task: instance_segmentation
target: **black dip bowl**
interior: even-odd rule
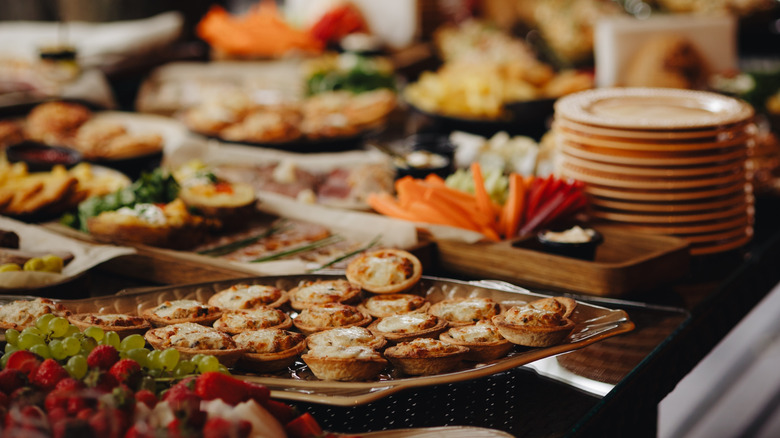
[[[574,258],[590,261],[594,260],[597,247],[603,242],[603,235],[594,229],[593,234],[589,240],[585,242],[571,242],[555,240],[551,240],[547,236],[548,231],[556,231],[554,230],[545,230],[537,233],[537,240],[541,245],[544,252]]]
[[[73,167],[83,160],[82,155],[76,150],[68,148],[55,146],[51,146],[41,143],[30,141],[25,141],[7,147],[5,151],[8,162],[26,162],[30,172],[42,172],[49,171],[56,165],[61,165],[67,168]]]

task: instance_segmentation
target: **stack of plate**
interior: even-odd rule
[[[747,159],[751,152],[755,128],[751,121],[753,114],[751,106],[739,100],[713,93],[671,89],[625,88],[604,88],[578,93],[562,98],[556,103],[554,123],[559,153],[557,167],[560,175],[584,181],[591,203],[593,217],[624,224],[642,232],[680,236],[690,241],[692,255],[710,254],[738,248],[752,238],[753,200],[750,171]]]

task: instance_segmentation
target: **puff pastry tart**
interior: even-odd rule
[[[183,300],[166,301],[153,308],[147,309],[141,315],[148,320],[155,326],[160,326],[188,322],[209,325],[221,317],[222,313],[220,309],[214,306],[204,304],[196,300],[181,299]]]
[[[333,346],[311,349],[301,357],[315,376],[320,379],[325,380],[348,381],[357,381],[374,379],[388,364],[387,360],[383,358],[381,354],[369,347],[363,346]]]
[[[246,331],[232,337],[237,346],[246,350],[240,361],[242,367],[250,369],[256,372],[270,372],[282,370],[293,364],[306,346],[306,337],[302,334],[280,329],[263,329]]]
[[[346,268],[346,276],[349,281],[360,286],[367,291],[378,294],[397,293],[408,289],[418,282],[422,275],[422,266],[418,258],[407,251],[396,249],[381,249],[377,250],[364,252],[351,261]]]
[[[468,347],[445,343],[437,339],[425,338],[417,338],[411,341],[400,343],[385,350],[384,355],[396,368],[405,374],[412,375],[430,375],[448,372],[458,368],[468,352]]]
[[[573,299],[566,297],[550,297],[533,301],[527,304],[528,306],[535,309],[546,310],[554,312],[565,318],[569,318],[574,311],[578,303]]]
[[[444,342],[451,344],[467,347],[469,351],[465,357],[466,360],[481,362],[485,362],[497,359],[505,356],[508,352],[514,348],[514,344],[505,339],[500,333],[497,328],[491,321],[485,320],[473,325],[454,327],[443,333],[438,338]]]
[[[288,300],[287,293],[273,286],[259,285],[238,284],[226,289],[218,292],[208,300],[208,304],[212,306],[218,307],[223,310],[236,310],[251,309],[261,306],[265,306],[277,308],[284,304]]]
[[[134,334],[144,334],[152,325],[144,318],[138,315],[122,314],[108,314],[84,313],[69,316],[68,320],[82,331],[91,326],[96,326],[106,331],[114,331],[122,338]]]
[[[313,306],[331,303],[339,303],[348,304],[356,302],[359,298],[361,291],[359,287],[343,279],[337,279],[333,280],[304,281],[297,287],[292,289],[288,292],[290,301],[290,305],[293,309],[300,310]]]
[[[532,347],[547,347],[561,343],[571,332],[575,325],[573,321],[553,311],[542,309],[537,309],[527,305],[525,306],[515,306],[500,315],[495,316],[492,320],[502,335],[511,342],[520,345]]]
[[[360,311],[355,307],[337,303],[329,303],[304,309],[292,322],[298,330],[307,335],[317,332],[338,327],[366,326],[372,321],[371,316]]]
[[[431,314],[423,313],[409,313],[404,314],[389,316],[375,321],[370,324],[368,329],[392,342],[406,342],[419,337],[436,338],[441,333],[447,329],[448,325],[446,321]]]
[[[400,314],[416,312],[425,312],[430,306],[430,302],[421,296],[410,294],[385,294],[373,296],[363,301],[358,307],[372,316],[379,318]]]
[[[213,355],[224,365],[229,367],[235,364],[247,350],[238,346],[230,336],[213,328],[194,323],[187,322],[169,325],[148,330],[144,336],[147,341],[155,350],[163,350],[167,348],[174,348],[179,351],[182,358],[188,359],[197,354]]]
[[[0,306],[0,328],[21,330],[27,327],[34,325],[35,320],[42,315],[50,313],[57,316],[66,317],[71,314],[64,306],[46,298],[37,298],[32,300],[17,300]]]
[[[232,310],[223,312],[221,317],[213,323],[213,327],[221,331],[232,334],[236,334],[250,330],[269,329],[273,328],[284,329],[289,329],[292,325],[292,319],[285,313],[279,309],[262,306],[257,308],[248,310]]]
[[[353,327],[336,328],[311,334],[306,338],[308,349],[315,349],[325,347],[337,347],[360,346],[367,347],[378,350],[384,347],[387,342],[385,338],[372,332],[366,328],[357,326]]]
[[[452,326],[470,325],[482,320],[489,319],[501,312],[501,307],[499,303],[489,298],[479,297],[451,299],[441,301],[432,305],[428,312],[445,320]]]

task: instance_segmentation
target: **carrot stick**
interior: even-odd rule
[[[411,221],[417,220],[415,216],[410,213],[399,205],[393,196],[388,193],[372,193],[366,199],[368,204],[376,211],[381,214],[388,216]]]
[[[441,186],[446,186],[446,182],[443,178],[438,175],[434,173],[429,173],[424,179],[425,182],[432,185]]]
[[[495,209],[492,201],[485,187],[484,180],[482,173],[480,164],[477,162],[473,162],[470,167],[474,181],[475,195],[477,203],[477,208],[480,214],[484,215],[485,218],[488,218],[488,222],[493,228],[495,225]]]
[[[446,225],[461,228],[472,229],[470,230],[478,231],[474,226],[456,215],[449,216],[430,205],[423,202],[414,202],[405,208],[418,219],[416,219],[417,221],[435,224]]]
[[[525,201],[525,192],[524,179],[520,174],[512,173],[509,177],[509,193],[507,202],[504,207],[506,213],[504,214],[506,218],[503,230],[505,238],[509,239],[515,237],[522,220]]]

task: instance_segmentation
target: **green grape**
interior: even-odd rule
[[[20,332],[18,330],[12,329],[7,329],[5,332],[5,338],[7,343],[9,344],[16,345]]]
[[[78,327],[74,326],[76,325],[69,324],[67,332],[65,333],[65,337],[69,337],[78,334],[82,333],[81,332]]]
[[[52,358],[56,360],[61,360],[67,357],[63,342],[57,339],[54,339],[49,342],[49,349],[51,353]]]
[[[45,359],[53,357],[52,356],[51,352],[48,346],[44,343],[36,344],[29,348],[29,351]]]
[[[30,333],[21,333],[18,338],[17,345],[20,349],[24,349],[29,350],[32,346],[45,343],[44,339],[42,336]]]
[[[5,353],[9,354],[15,351],[18,351],[19,349],[20,348],[16,346],[9,343],[7,343],[4,350],[5,352]]]
[[[85,329],[83,333],[87,336],[92,338],[96,341],[100,341],[102,340],[104,336],[104,332],[101,328],[93,326],[90,326]]]
[[[48,329],[52,336],[58,338],[63,336],[67,333],[69,325],[70,325],[67,319],[62,317],[55,317],[49,321],[48,325]]]
[[[3,368],[5,368],[7,364],[8,360],[11,355],[11,353],[5,353],[7,354],[3,354],[1,358],[0,356],[0,366]]]
[[[119,350],[124,351],[133,349],[142,348],[146,345],[145,339],[139,334],[132,334],[123,339],[120,343]]]
[[[223,374],[229,375],[231,374],[228,368],[224,365],[220,363],[217,371]]]
[[[198,364],[198,368],[199,372],[203,373],[213,371],[217,371],[219,368],[219,362],[217,358],[209,355],[202,358]]]
[[[81,346],[80,351],[85,354],[88,355],[97,345],[97,341],[93,338],[88,336],[83,338],[80,342]]]
[[[147,358],[150,352],[147,348],[135,348],[126,351],[125,353],[127,358],[131,359],[135,361],[142,367],[148,368],[148,362]]]
[[[192,362],[188,360],[180,360],[175,369],[174,370],[174,377],[178,378],[182,378],[189,375],[195,373],[196,365]]]
[[[151,376],[146,375],[142,378],[137,390],[145,389],[156,393],[158,388],[157,387],[157,383],[155,379]]]
[[[88,369],[87,361],[85,357],[81,355],[77,355],[70,358],[67,362],[65,366],[66,370],[70,373],[73,378],[79,379],[83,378],[86,374]]]
[[[101,344],[108,345],[115,347],[117,349],[119,349],[120,343],[120,339],[119,335],[115,332],[114,331],[110,331],[106,333],[105,334],[105,335],[101,343]]]
[[[76,338],[71,336],[63,339],[62,344],[64,348],[65,354],[68,356],[73,356],[79,353],[81,349],[81,342]]]
[[[160,360],[162,364],[164,369],[170,370],[174,370],[179,361],[180,355],[179,351],[173,348],[168,348],[160,353]]]
[[[147,359],[147,367],[152,370],[160,370],[163,368],[163,364],[160,358],[161,351],[157,350],[153,350],[148,354]]]
[[[20,334],[31,334],[36,335],[42,337],[44,336],[44,334],[41,330],[36,327],[32,326],[30,326],[23,329]]]
[[[55,314],[48,313],[40,316],[36,319],[35,323],[35,327],[37,327],[40,331],[44,333],[48,333],[50,321],[55,318]]]
[[[162,369],[149,369],[147,372],[149,376],[156,378],[161,376],[163,371]]]
[[[197,366],[204,357],[206,357],[206,355],[202,354],[196,354],[190,358],[190,361]]]

